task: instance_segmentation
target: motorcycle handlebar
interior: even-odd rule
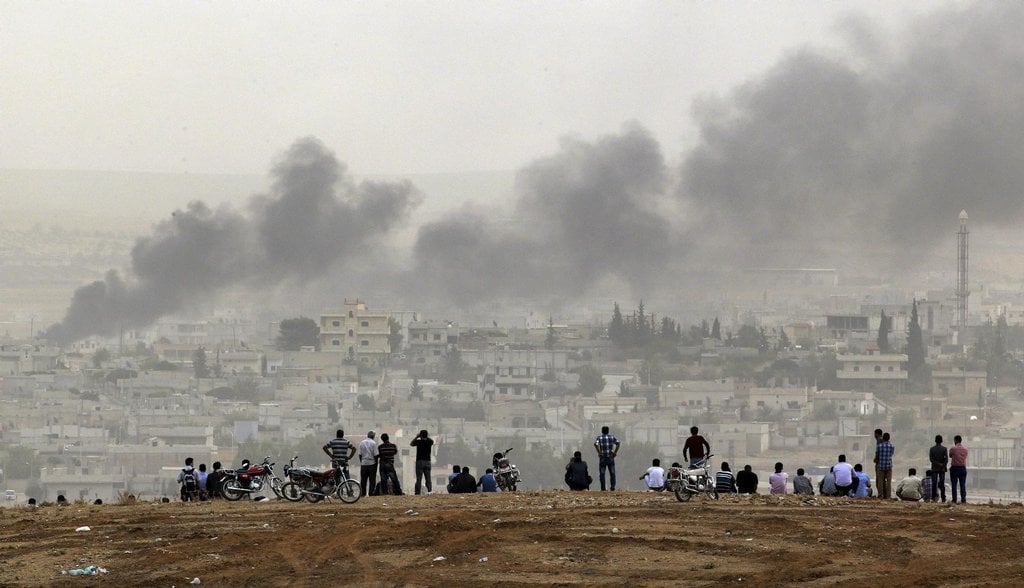
[[[513,449],[514,448],[510,448],[505,451],[505,454],[510,453]]]

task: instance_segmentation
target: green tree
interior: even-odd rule
[[[465,369],[465,364],[461,358],[461,353],[457,346],[453,345],[449,347],[443,370],[443,379],[446,384],[455,384],[459,382]]]
[[[573,369],[572,372],[578,374],[579,380],[578,392],[582,395],[587,396],[594,396],[599,392],[603,390],[606,384],[606,381],[602,374],[596,367],[591,364],[584,364]]]
[[[717,316],[713,321],[710,335],[712,339],[721,340],[721,331],[720,322]]]
[[[402,326],[400,322],[393,317],[388,317],[389,331],[388,340],[390,351],[393,353],[401,352],[403,339]]]
[[[761,340],[760,334],[757,328],[751,325],[745,324],[740,327],[733,342],[733,346],[740,347],[755,348],[759,348]]]
[[[319,350],[319,338],[320,328],[315,320],[305,317],[281,320],[278,337],[276,339],[276,345],[279,350],[289,350],[296,351],[305,346],[312,346]]]
[[[424,396],[424,391],[423,386],[419,383],[418,378],[414,378],[410,391],[409,395],[410,399],[423,400]]]
[[[557,339],[553,322],[553,318],[549,315],[549,321],[545,343],[545,348],[549,350],[553,349],[557,341]]]
[[[614,305],[612,318],[608,328],[609,338],[613,344],[622,347],[625,343],[624,333],[625,329],[624,319],[617,301]]]
[[[927,389],[925,357],[925,352],[922,332],[919,322],[916,298],[913,303],[910,323],[908,327],[907,349],[908,363],[908,378],[911,391],[915,393],[922,393]]]
[[[891,320],[882,309],[880,317],[880,322],[876,341],[881,353],[887,353],[890,351],[889,336],[891,325]]]
[[[792,345],[784,328],[780,328],[780,334],[777,346],[777,350],[789,350]]]
[[[101,348],[94,353],[92,360],[93,367],[98,368],[102,367],[103,364],[111,359],[111,352],[105,348]]]
[[[211,373],[207,364],[207,359],[205,349],[201,346],[194,351],[192,358],[194,374],[197,379],[208,378]]]

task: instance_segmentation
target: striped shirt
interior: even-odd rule
[[[379,444],[377,448],[380,461],[383,464],[394,464],[395,458],[398,452],[398,448],[395,444],[388,442],[384,442]]]
[[[342,437],[332,439],[328,444],[332,455],[332,460],[340,464],[347,464],[352,447],[350,441],[343,437]]]
[[[737,489],[735,483],[735,477],[731,471],[722,470],[716,473],[716,491],[719,493],[736,493]]]

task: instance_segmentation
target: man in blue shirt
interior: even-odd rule
[[[876,481],[878,489],[878,495],[884,499],[890,499],[892,492],[892,476],[894,447],[890,441],[890,434],[887,432],[882,434],[881,438],[876,447],[876,453],[874,458],[874,462],[876,466]]]
[[[606,490],[605,479],[605,472],[607,468],[609,474],[610,490],[615,492],[616,480],[615,465],[614,460],[620,447],[620,441],[614,436],[610,434],[608,426],[603,426],[601,435],[597,437],[594,443],[595,449],[599,457],[599,479],[602,492]]]
[[[867,497],[871,496],[871,484],[869,474],[864,473],[862,464],[857,463],[854,467],[854,473],[859,478],[859,482],[856,487],[852,495],[855,497]]]
[[[485,474],[479,478],[477,486],[481,488],[481,492],[498,492],[499,490],[492,468],[487,468]]]

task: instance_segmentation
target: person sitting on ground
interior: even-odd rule
[[[181,501],[185,502],[194,500],[198,498],[199,485],[198,476],[193,466],[194,461],[192,457],[187,457],[185,461],[185,466],[179,473],[177,477],[177,482],[181,485],[180,494]]]
[[[859,478],[855,475],[853,466],[847,462],[845,453],[838,456],[838,461],[833,467],[833,472],[835,476],[836,491],[839,496],[849,496],[854,492],[859,484]]]
[[[780,461],[775,464],[775,472],[769,476],[770,490],[770,494],[774,494],[783,495],[787,494],[788,473],[783,471],[783,465]]]
[[[665,486],[665,470],[660,465],[660,459],[656,458],[652,460],[652,465],[637,479],[642,480],[646,480],[648,491],[663,491]]]
[[[453,484],[454,480],[458,477],[461,472],[461,467],[456,463],[453,467],[453,471],[449,474],[448,479],[447,486],[446,486],[448,493],[453,493]]]
[[[916,474],[916,468],[909,468],[907,477],[902,480],[898,485],[896,489],[896,497],[903,501],[920,501],[923,496],[923,482]]]
[[[208,497],[212,499],[222,497],[220,490],[221,483],[223,479],[224,474],[221,462],[217,461],[212,464],[212,471],[208,473],[206,480],[206,487],[205,489]]]
[[[837,491],[836,480],[834,471],[834,467],[830,467],[829,472],[824,475],[819,483],[819,494],[822,496],[837,496]]]
[[[933,493],[935,473],[931,470],[926,470],[924,478],[922,480],[922,486],[923,502],[931,502]]]
[[[575,451],[571,460],[566,466],[565,481],[571,490],[576,491],[580,491],[589,490],[592,479],[586,462],[582,460],[582,455],[580,451]]]
[[[721,468],[716,474],[715,480],[716,492],[720,494],[727,493],[737,493],[736,477],[732,472],[728,462],[721,462]]]
[[[758,476],[752,470],[752,466],[748,464],[736,475],[736,482],[737,488],[740,494],[757,494],[758,480]]]
[[[475,493],[477,490],[477,482],[474,476],[470,473],[470,469],[468,466],[464,466],[460,474],[452,481],[453,489],[453,493]]]
[[[867,473],[864,472],[862,464],[857,463],[854,467],[854,473],[859,480],[855,489],[851,491],[850,496],[862,498],[870,497],[872,494],[872,488],[870,478]]]
[[[814,495],[813,484],[809,477],[806,476],[804,468],[798,468],[797,475],[792,479],[793,493],[797,495]]]
[[[206,485],[208,480],[208,475],[206,463],[200,463],[197,474],[199,483],[198,486],[198,491],[197,495],[199,499],[203,501],[207,500],[208,496],[206,489]]]
[[[492,492],[500,492],[494,475],[494,470],[491,468],[487,468],[484,475],[480,477],[479,481],[477,483],[477,487],[480,488],[480,491],[485,493]]]
[[[59,506],[67,506],[68,502],[66,498],[63,494],[59,494],[56,499],[56,504]]]

